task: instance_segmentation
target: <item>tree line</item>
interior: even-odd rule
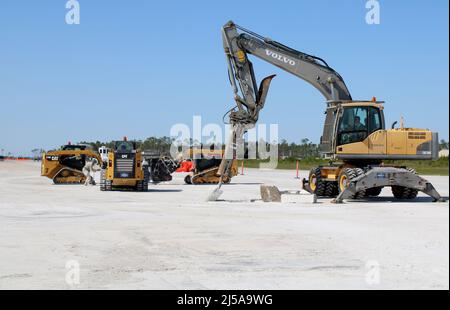
[[[316,158],[320,157],[319,145],[311,141],[307,138],[302,138],[300,143],[290,142],[283,138],[278,144],[278,152],[280,158]],[[136,140],[137,146],[142,150],[149,150],[163,154],[169,154],[171,146],[175,139],[163,135],[163,137],[150,137],[144,140]],[[102,146],[113,148],[113,141],[105,142],[95,141],[97,142],[81,142],[79,143],[92,145],[96,150]],[[440,150],[444,149],[448,149],[449,145],[448,141],[442,139],[439,144]],[[200,145],[195,141],[185,141],[189,145]],[[223,145],[216,145],[216,148],[223,148]],[[258,147],[258,142],[256,142],[256,147]]]
[[[280,143],[278,143],[278,152],[280,158],[316,158],[320,156],[319,145],[311,142],[308,138],[303,138],[300,143],[289,142],[285,139],[282,139]],[[170,149],[174,139],[166,136],[162,137],[150,137],[144,140],[136,140],[138,148],[155,152],[166,155],[170,154]],[[91,145],[95,149],[105,146],[109,148],[113,148],[114,141],[107,142],[95,141],[96,142],[88,141],[82,141],[78,143],[81,144]],[[439,150],[449,150],[449,142],[443,139],[441,139],[439,143]],[[40,158],[40,156],[45,150],[36,148],[31,151],[33,159]],[[0,157],[12,156],[12,154],[4,151],[6,150],[1,150]],[[186,141],[190,145],[198,144],[194,141]],[[219,145],[215,148],[223,148],[223,145]],[[256,141],[256,148],[258,144]],[[246,144],[247,148],[248,144]]]
[[[300,144],[291,142],[291,143],[284,139],[278,144],[278,153],[281,158],[308,158],[319,157],[319,146],[311,142],[309,139],[306,138],[301,140]],[[175,139],[165,136],[163,137],[150,137],[144,140],[134,140],[136,143],[138,148],[142,150],[147,150],[163,154],[169,154],[171,146]],[[112,149],[114,145],[113,141],[108,142],[94,141],[96,142],[82,141],[79,143],[90,145],[95,149],[105,146]],[[186,145],[191,145],[201,146],[200,142],[192,141],[186,141]],[[224,145],[215,145],[216,149],[224,148]],[[255,142],[257,148],[260,142]],[[267,148],[270,146],[266,142]],[[247,142],[245,147],[248,147]]]

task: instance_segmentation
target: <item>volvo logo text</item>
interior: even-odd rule
[[[297,63],[293,60],[287,57],[269,50],[266,49],[266,55],[278,60],[284,63],[288,64],[292,66],[295,66],[296,64]]]

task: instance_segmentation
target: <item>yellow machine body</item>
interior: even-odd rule
[[[392,189],[396,198],[407,199],[415,198],[420,184],[416,182],[416,174],[413,169],[385,164],[384,160],[432,160],[438,158],[439,145],[438,134],[427,129],[413,128],[405,128],[402,123],[398,129],[393,124],[391,129],[386,129],[383,111],[383,103],[375,101],[343,101],[330,103],[327,109],[324,131],[321,141],[321,151],[333,162],[328,165],[313,168],[310,172],[308,180],[303,181],[306,188],[319,196],[335,197],[346,189],[350,183],[367,175],[376,166],[378,171],[373,173],[369,184],[365,183],[365,189],[356,193],[353,197],[378,196],[385,184],[384,180],[389,176],[392,181]]]
[[[136,186],[138,182],[144,180],[144,173],[141,166],[142,164],[142,156],[141,152],[137,150],[134,154],[134,158],[122,158],[122,154],[114,152],[108,152],[108,162],[106,170],[106,180],[112,181],[112,186],[117,187],[132,187]],[[121,177],[122,169],[126,169],[129,174],[127,177]]]
[[[224,154],[224,151],[220,149],[219,150],[199,149],[192,149],[192,147],[189,151],[189,157],[194,159],[194,169],[193,173],[185,178],[186,183],[191,184],[218,184],[220,181],[220,176],[218,172],[221,161]],[[233,160],[230,170],[228,174],[224,175],[222,181],[225,183],[230,183],[232,178],[238,174],[238,170],[237,161]]]
[[[383,106],[381,102],[354,101],[350,102],[339,103],[331,108],[327,112],[327,118],[324,129],[325,140],[328,148],[327,153],[334,158],[347,162],[358,161],[378,162],[384,160],[392,160],[399,159],[403,160],[426,159],[437,159],[438,155],[438,138],[437,134],[427,129],[399,127],[401,128],[385,129],[385,124],[383,112]],[[359,124],[361,131],[357,131],[353,118],[358,118]],[[345,131],[344,128],[353,126],[353,130]]]
[[[421,155],[431,155],[431,150],[429,151],[419,149],[426,143],[430,143],[432,140],[432,132],[426,129],[408,128],[403,129],[379,130],[369,135],[364,141],[345,145],[339,146],[336,153],[339,158],[339,154],[358,154],[379,155],[385,159],[389,157],[393,159],[398,156],[404,158],[411,157],[416,160]]]
[[[70,146],[65,146],[60,150],[50,151],[43,154],[41,166],[41,175],[52,179],[55,184],[80,184],[85,182],[86,178],[83,173],[82,170],[85,164],[85,159],[89,157],[97,159],[98,163],[101,164],[102,162],[100,155],[92,149],[82,146],[78,147],[68,145]]]

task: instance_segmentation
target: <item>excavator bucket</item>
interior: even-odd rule
[[[220,183],[219,187],[215,188],[208,196],[206,200],[206,201],[210,202],[211,201],[217,201],[223,193],[223,191],[221,189],[221,185]]]

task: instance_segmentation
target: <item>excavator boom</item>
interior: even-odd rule
[[[233,89],[236,106],[230,113],[229,118],[232,126],[230,135],[231,139],[226,148],[225,157],[219,169],[220,176],[230,169],[230,162],[234,157],[236,143],[241,140],[246,131],[254,126],[258,120],[260,111],[263,109],[271,81],[276,75],[271,75],[263,79],[258,87],[252,63],[248,58],[249,53],[292,74],[308,82],[321,92],[328,101],[340,101],[353,99],[342,77],[321,58],[297,51],[282,44],[254,33],[229,21],[222,29],[222,36],[224,49],[227,59],[229,78]]]
[[[260,112],[264,105],[270,82],[274,76],[270,76],[264,79],[258,88],[252,64],[247,55],[253,55],[302,79],[314,86],[328,101],[337,101],[352,100],[351,95],[342,77],[321,58],[297,51],[280,43],[264,37],[237,25],[230,21],[222,29],[224,50],[227,57],[229,76],[233,89],[238,110],[230,115],[232,123],[240,122],[253,123],[257,121]]]

